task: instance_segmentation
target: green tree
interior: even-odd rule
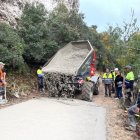
[[[19,33],[20,35],[24,40],[27,46],[25,50],[24,57],[27,62],[36,64],[39,63],[45,63],[48,59],[54,55],[57,50],[62,47],[66,44],[71,41],[82,40],[89,40],[93,46],[95,46],[97,51],[101,52],[100,51],[102,47],[102,44],[100,40],[100,36],[97,31],[95,27],[88,27],[84,21],[84,14],[78,12],[78,9],[74,8],[69,10],[62,0],[60,1],[56,7],[52,12],[48,13],[45,9],[45,7],[41,4],[26,4],[25,8],[22,15],[19,27]]]
[[[48,14],[44,6],[44,5],[37,3],[34,3],[30,4],[26,4],[22,15],[21,18],[20,24],[18,28],[19,28],[19,33],[20,35],[24,40],[27,46],[25,50],[24,56],[25,60],[29,63],[36,63],[34,64],[42,63],[46,62],[57,50],[58,46],[57,43],[52,40],[50,40],[50,33],[49,29],[47,25],[47,14]]]
[[[0,61],[4,62],[9,68],[13,69],[18,68],[16,69],[21,70],[24,66],[25,63],[24,62],[23,56],[25,45],[23,41],[18,35],[16,31],[17,30],[15,30],[11,27],[8,25],[4,23],[0,23]]]
[[[113,66],[116,66],[122,68],[126,65],[132,65],[135,69],[135,73],[137,68],[138,70],[139,64],[138,66],[139,55],[138,57],[139,49],[139,32],[138,34],[139,29],[137,25],[137,20],[134,15],[134,11],[132,11],[130,21],[126,22],[124,22],[123,26],[118,27],[120,26],[115,27],[109,26],[108,30],[106,32],[102,33],[101,34],[101,40],[105,49],[105,54],[106,56],[104,60],[107,63],[112,63]]]
[[[79,16],[77,12],[75,11],[69,11],[65,5],[64,3],[58,3],[57,7],[52,11],[49,15],[48,25],[50,33],[50,38],[56,42],[61,46],[62,46],[67,43],[74,40],[78,40],[80,37],[80,33],[78,32],[79,24]]]
[[[133,35],[129,40],[128,43],[129,49],[128,47],[128,51],[129,57],[128,55],[127,60],[131,63],[134,68],[134,70],[137,76],[140,72],[140,36],[139,32],[137,32],[134,34]]]

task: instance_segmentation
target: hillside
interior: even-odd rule
[[[38,2],[44,4],[44,5],[48,11],[52,11],[54,9],[58,2],[61,2],[61,0],[0,0],[0,21],[6,22],[7,23],[13,26],[17,25],[17,21],[18,22],[23,10],[26,3],[26,2],[30,3],[34,2]],[[64,2],[66,5],[68,9],[70,9],[74,7],[78,7],[79,5],[79,4],[78,0],[64,0]]]

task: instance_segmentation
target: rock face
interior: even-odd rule
[[[22,11],[26,2],[30,3],[34,2],[38,2],[44,4],[44,6],[48,9],[46,10],[50,11],[56,6],[58,2],[63,1],[67,5],[68,9],[74,8],[75,7],[79,7],[79,0],[0,0],[0,21],[5,22],[13,26],[15,26],[17,23],[22,13]]]

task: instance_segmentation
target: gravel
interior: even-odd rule
[[[89,44],[85,43],[75,44],[74,45],[70,43],[63,48],[57,52],[57,53],[47,66],[46,65],[43,69],[43,71],[47,73],[48,72],[54,72],[63,73],[70,74],[74,75],[75,73],[78,69],[86,57],[90,50],[89,50],[87,45]]]

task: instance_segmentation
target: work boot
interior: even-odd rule
[[[109,97],[112,97],[110,94]]]
[[[131,131],[136,131],[136,128],[132,126],[126,126],[125,129]]]

